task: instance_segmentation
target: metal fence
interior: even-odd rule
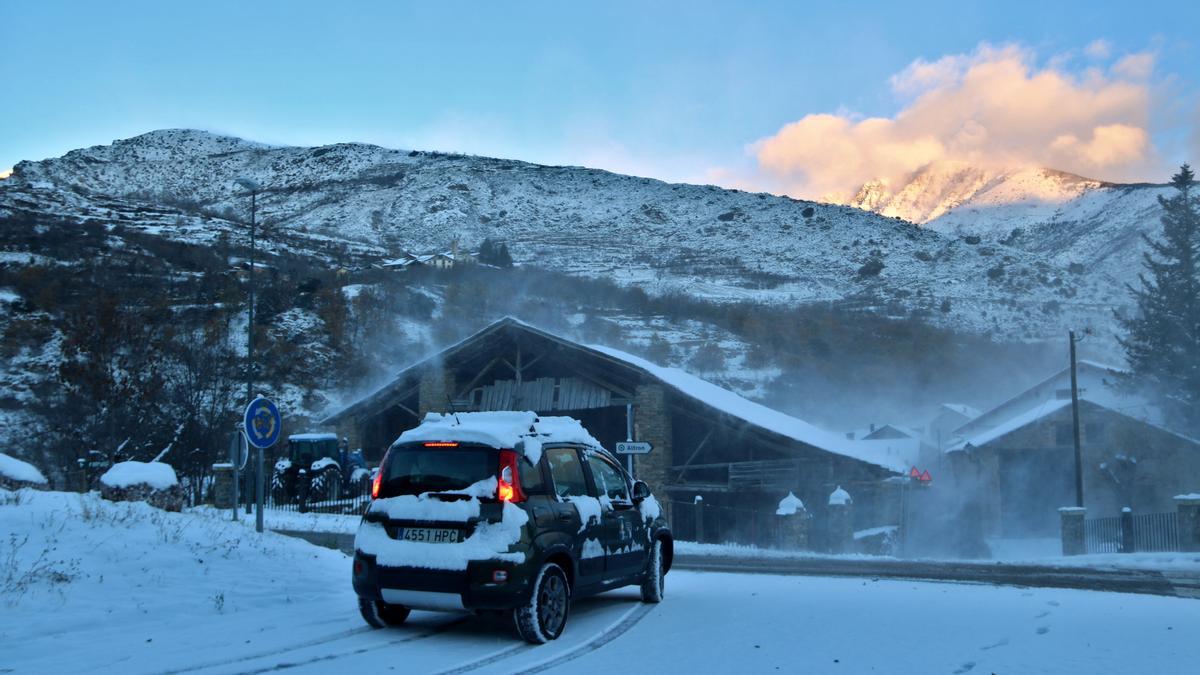
[[[1121,517],[1107,517],[1103,518],[1084,519],[1084,532],[1086,551],[1090,553],[1116,553],[1121,551],[1122,536]]]
[[[1084,532],[1086,551],[1090,553],[1149,552],[1167,552],[1180,550],[1177,523],[1177,513],[1173,512],[1147,514],[1124,514],[1129,523],[1123,523],[1123,516],[1088,519],[1084,520]]]
[[[269,477],[266,486],[265,508],[304,513],[323,513],[353,515],[362,515],[370,501],[371,483],[369,478],[342,482],[337,485],[324,485],[301,476],[293,484],[283,485]]]
[[[783,518],[767,511],[671,499],[671,526],[673,536],[679,540],[721,544],[731,543],[766,548],[787,548],[789,543],[784,541]]]
[[[1179,551],[1179,543],[1176,511],[1160,513],[1133,515],[1134,550],[1141,552]]]

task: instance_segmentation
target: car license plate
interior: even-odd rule
[[[430,543],[456,543],[460,541],[460,530],[449,528],[411,528],[402,528],[398,534],[400,539],[407,541]]]

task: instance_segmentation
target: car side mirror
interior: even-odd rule
[[[632,499],[635,504],[639,503],[651,496],[651,491],[648,485],[643,481],[639,480],[634,482]]]

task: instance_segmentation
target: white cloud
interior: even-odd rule
[[[777,189],[802,197],[847,196],[869,179],[899,181],[931,162],[947,160],[1006,166],[1039,165],[1111,180],[1144,179],[1155,166],[1156,155],[1149,132],[1151,94],[1148,80],[1154,69],[1154,55],[1144,52],[1123,57],[1110,68],[1091,67],[1081,73],[1067,72],[1059,59],[1039,68],[1032,52],[1017,45],[995,46],[982,44],[971,54],[949,55],[933,61],[918,60],[891,78],[891,87],[905,104],[895,116],[860,119],[848,114],[809,114],[750,146],[765,179]],[[1109,46],[1093,43],[1084,51],[1097,56]]]
[[[1088,56],[1094,59],[1107,59],[1111,54],[1112,46],[1109,41],[1102,39],[1097,39],[1087,45],[1084,49],[1084,53]]]

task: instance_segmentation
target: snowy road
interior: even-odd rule
[[[626,671],[660,673],[726,672],[965,673],[969,672],[1154,673],[1192,672],[1200,657],[1200,601],[1152,595],[939,582],[674,570],[667,576],[667,598],[661,605],[643,605],[632,588],[577,602],[563,638],[536,648],[517,641],[499,620],[417,612],[403,628],[380,631],[365,628],[355,608],[346,555],[291,538],[186,514],[166,514],[141,504],[110,504],[91,495],[12,493],[0,503],[0,539],[11,547],[0,560],[0,673],[141,673],[398,672],[415,673],[603,672]]]
[[[237,617],[238,630],[209,625],[190,656],[182,650],[145,672],[250,673],[275,672],[377,672],[389,670],[432,673],[609,672],[615,665],[636,663],[638,672],[675,673],[753,671],[966,673],[970,672],[1183,673],[1200,660],[1200,604],[1186,599],[1052,589],[1024,589],[978,585],[690,572],[669,574],[669,598],[659,606],[641,605],[633,588],[577,603],[565,636],[553,644],[537,647],[515,641],[497,620],[416,612],[405,628],[382,631],[365,630],[348,606],[313,623],[290,628],[264,626],[284,619],[276,613],[251,632],[243,632],[256,616]],[[107,662],[107,670],[140,673],[147,664],[136,658]]]

